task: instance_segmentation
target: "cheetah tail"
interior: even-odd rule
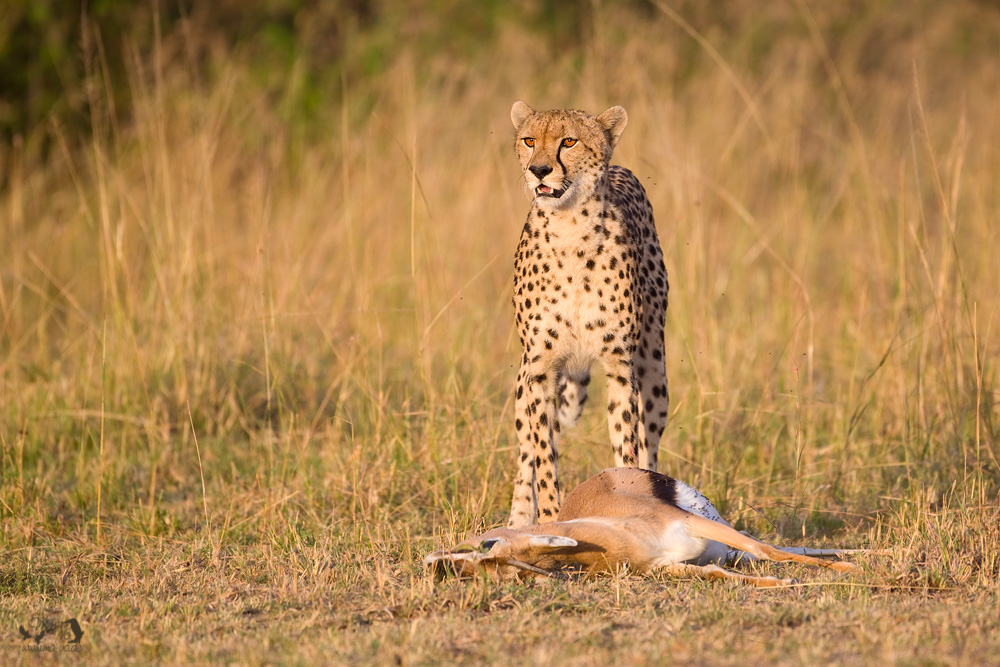
[[[575,425],[581,414],[587,398],[587,390],[590,379],[589,370],[582,373],[574,374],[564,372],[560,374],[558,390],[559,402],[558,417],[560,429],[568,429]]]

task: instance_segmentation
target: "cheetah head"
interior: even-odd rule
[[[574,110],[558,110],[537,112],[521,101],[512,106],[511,119],[517,133],[515,147],[523,169],[526,183],[538,205],[556,208],[568,208],[590,197],[606,171],[613,151],[627,123],[627,114],[623,107],[615,106],[596,116],[590,116],[583,112]]]

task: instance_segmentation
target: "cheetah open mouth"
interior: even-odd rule
[[[538,185],[535,190],[536,196],[542,196],[556,198],[560,198],[565,193],[565,189],[554,190],[553,188],[545,185]]]

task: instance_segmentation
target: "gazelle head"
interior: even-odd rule
[[[424,557],[424,565],[440,575],[451,574],[470,576],[479,571],[494,573],[501,577],[538,575],[557,576],[556,572],[534,564],[547,560],[545,556],[572,553],[579,545],[575,539],[558,535],[538,534],[504,528],[496,528],[466,541],[452,548],[433,552]]]

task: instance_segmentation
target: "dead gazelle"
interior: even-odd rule
[[[686,484],[652,471],[630,468],[610,468],[574,488],[565,499],[556,522],[514,529],[494,528],[454,548],[430,553],[423,562],[439,570],[470,574],[483,568],[503,576],[552,575],[568,569],[588,571],[615,570],[626,565],[638,573],[658,569],[672,574],[736,580],[758,586],[778,586],[793,583],[789,579],[755,576],[726,570],[716,564],[737,558],[800,562],[846,573],[857,566],[840,560],[824,560],[820,557],[839,557],[852,551],[774,547],[734,530],[703,495]]]

